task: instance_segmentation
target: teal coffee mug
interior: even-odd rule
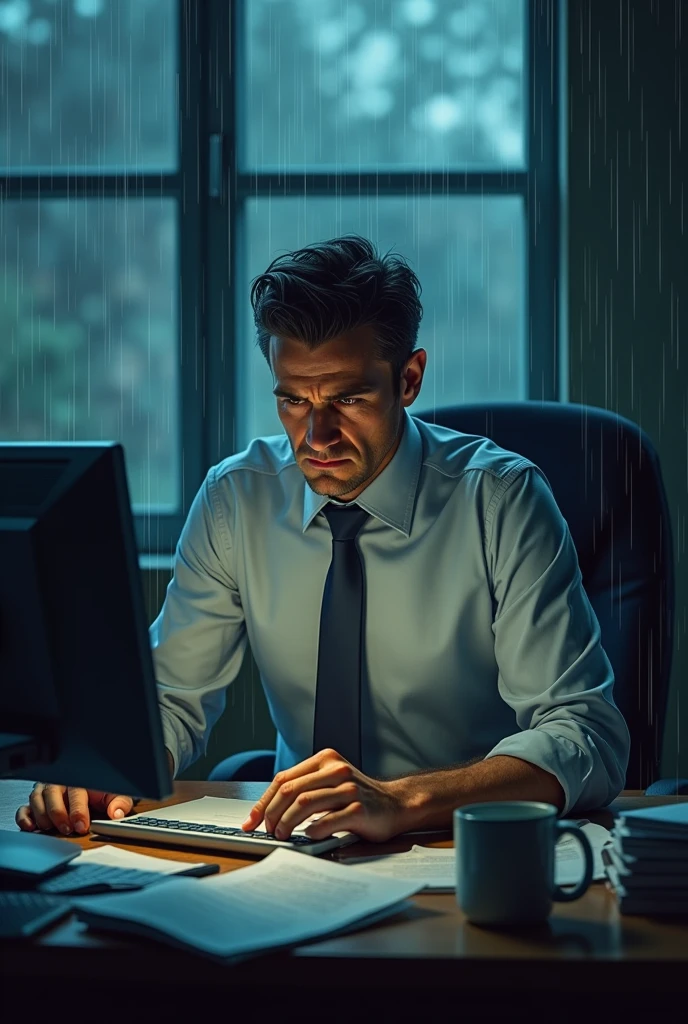
[[[579,898],[587,891],[593,876],[593,853],[587,837],[578,827],[557,821],[557,808],[545,802],[523,801],[502,801],[466,805],[454,810],[454,836],[456,856],[456,899],[467,919],[476,925],[522,925],[542,923],[550,914],[553,901],[567,902]],[[555,845],[560,836],[569,833],[581,843],[585,861],[584,876],[573,890],[566,891],[555,884]]]

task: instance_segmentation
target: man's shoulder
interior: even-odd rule
[[[414,418],[413,422],[422,437],[423,465],[448,478],[458,480],[467,475],[479,474],[494,485],[510,481],[526,469],[535,466],[532,462],[516,452],[501,447],[485,436],[469,434]],[[297,465],[289,440],[284,433],[254,438],[245,449],[223,459],[210,469],[209,476],[213,483],[228,482],[232,487],[232,480],[242,479],[256,474],[262,477],[265,485],[289,490],[294,483],[303,483],[303,478]],[[290,470],[297,474],[293,479]]]
[[[277,476],[283,470],[296,464],[292,450],[286,435],[272,435],[253,439],[247,448],[224,459],[212,467],[210,471],[215,482],[243,471],[271,476]]]
[[[510,480],[528,468],[534,467],[534,463],[516,452],[501,447],[485,436],[465,433],[413,418],[423,439],[424,451],[424,465],[433,469],[448,477],[458,479],[468,474],[480,474],[494,482]]]

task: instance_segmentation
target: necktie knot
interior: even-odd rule
[[[369,513],[355,505],[347,506],[338,506],[328,503],[322,510],[329,524],[334,541],[350,541],[354,540],[369,517]]]

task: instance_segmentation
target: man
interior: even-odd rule
[[[248,830],[262,822],[281,839],[313,813],[322,815],[307,831],[317,839],[345,829],[379,842],[405,830],[450,826],[452,809],[464,803],[509,799],[543,800],[565,813],[605,805],[623,789],[630,745],[627,727],[612,698],[613,673],[600,642],[599,626],[584,591],[573,542],[544,476],[531,462],[486,440],[417,421],[406,412],[420,392],[428,354],[414,347],[422,311],[417,278],[400,257],[378,255],[366,239],[350,235],[279,257],[253,284],[251,295],[260,347],[271,368],[279,416],[287,435],[259,439],[210,470],[192,505],[177,548],[173,577],[151,633],[165,739],[173,771],[182,771],[201,754],[250,641],[277,730],[276,776],[244,825]],[[130,798],[39,785],[16,817],[21,828],[87,829],[90,806],[118,817],[132,809]]]

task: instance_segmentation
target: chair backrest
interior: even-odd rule
[[[673,548],[669,513],[658,457],[646,433],[632,421],[597,407],[565,403],[526,401],[522,402],[461,405],[412,415],[419,419],[465,433],[486,436],[501,447],[527,457],[544,472],[574,540],[585,589],[600,624],[602,643],[615,672],[614,700],[626,719],[631,736],[631,752],[625,788],[643,790],[658,777],[673,650],[674,604]]]

